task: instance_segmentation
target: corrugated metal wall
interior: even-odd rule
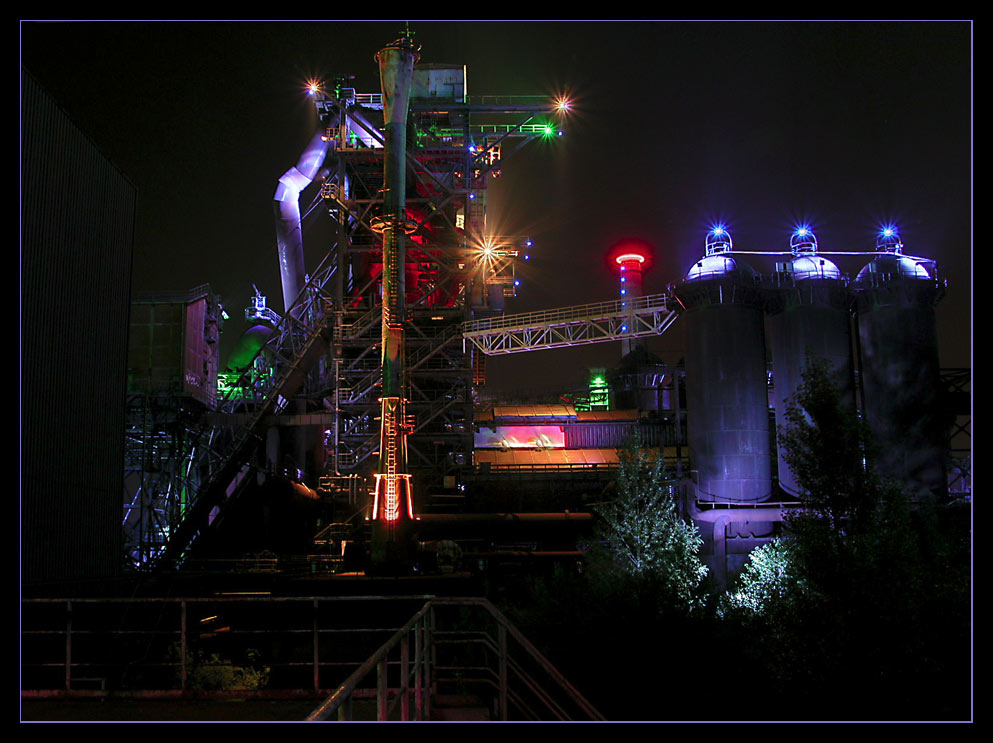
[[[120,570],[123,454],[127,341],[131,270],[137,191],[26,72],[22,75],[21,234],[21,559],[24,582],[92,579],[114,576]]]
[[[130,334],[128,365],[129,393],[149,393],[162,396],[189,396],[212,409],[216,406],[219,353],[218,301],[210,292],[209,285],[203,285],[185,293],[175,292],[137,295],[131,307]]]

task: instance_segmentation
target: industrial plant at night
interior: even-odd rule
[[[804,401],[815,383],[829,386],[837,415],[868,437],[855,457],[883,521],[851,554],[919,532],[923,565],[951,565],[971,538],[971,370],[943,363],[938,316],[954,293],[969,294],[903,222],[866,224],[863,243],[827,244],[819,224],[799,220],[779,230],[780,242],[757,245],[726,219],[685,228],[697,238],[676,248],[667,236],[631,230],[594,247],[601,274],[593,280],[541,258],[550,229],[506,218],[505,182],[535,159],[544,164],[584,125],[574,96],[478,91],[470,65],[445,63],[412,23],[374,26],[387,42],[352,64],[378,68],[379,87],[361,89],[352,73],[310,78],[297,92],[307,142],[273,182],[271,203],[241,204],[247,212],[271,211],[270,248],[244,308],[217,292],[224,274],[165,289],[131,285],[137,190],[25,66],[22,76],[21,672],[23,719],[52,719],[53,704],[94,697],[152,706],[148,719],[187,719],[164,705],[235,696],[254,704],[296,705],[285,719],[456,720],[755,719],[745,699],[724,708],[632,709],[636,658],[578,631],[580,626],[634,626],[627,603],[660,612],[662,637],[686,632],[680,663],[696,664],[687,694],[732,647],[753,668],[772,666],[791,643],[771,618],[741,620],[728,606],[778,545],[819,531],[817,494],[795,448],[796,427],[826,425]],[[679,593],[663,567],[650,578],[604,566],[627,545],[615,521],[631,487],[651,481],[652,496],[634,496],[634,508],[662,501],[699,564],[691,587]],[[928,719],[969,718],[969,661],[951,636],[939,655],[916,649],[928,679],[951,679]],[[797,712],[753,712],[762,719],[866,719],[874,707],[821,710],[791,672],[781,675]],[[913,604],[917,613],[892,639],[961,616],[947,576],[939,599]],[[510,386],[502,376],[518,358],[545,370]],[[856,503],[833,528],[843,536],[868,524]],[[532,207],[552,211],[565,197],[545,188],[527,196]],[[553,636],[554,616],[571,611],[576,620]],[[548,303],[538,285],[578,301]],[[867,606],[898,584],[865,590]],[[734,620],[762,641],[734,639]],[[874,571],[897,549],[879,547]],[[592,608],[603,594],[617,616]],[[613,292],[590,300],[587,284]]]

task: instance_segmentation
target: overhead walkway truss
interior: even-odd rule
[[[463,338],[470,341],[486,355],[506,354],[660,335],[672,325],[679,314],[669,306],[673,299],[667,294],[654,294],[627,300],[617,300],[529,313],[516,314],[468,322],[463,325]]]

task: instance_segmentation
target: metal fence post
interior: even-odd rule
[[[350,693],[348,696],[339,707],[337,717],[339,721],[352,721],[352,697]]]
[[[185,693],[187,686],[187,675],[188,671],[187,666],[187,605],[185,600],[182,600],[180,606],[181,610],[180,623],[180,643],[181,691]]]
[[[427,719],[431,719],[433,700],[436,691],[434,684],[433,671],[436,661],[434,639],[435,617],[435,609],[433,603],[424,617],[425,621],[424,638],[424,658],[425,662],[424,675],[424,713]]]
[[[71,691],[71,659],[72,651],[71,644],[72,622],[72,602],[67,600],[66,605],[67,610],[66,617],[65,677],[65,687],[66,691]]]
[[[499,689],[499,719],[506,722],[508,718],[507,700],[508,696],[508,678],[507,671],[508,667],[507,648],[507,634],[505,626],[501,623],[498,623],[498,659]]]
[[[314,597],[313,604],[313,679],[315,692],[320,692],[319,671],[319,636],[318,609],[319,599]]]
[[[377,693],[376,697],[377,703],[377,721],[386,721],[388,716],[388,669],[387,656],[377,664]]]
[[[399,688],[401,695],[401,721],[410,721],[410,669],[409,646],[409,634],[405,631],[401,639],[400,676],[400,681]]]
[[[414,628],[415,650],[414,666],[415,680],[415,719],[419,720],[423,720],[424,711],[423,696],[424,692],[423,681],[425,664],[423,643],[425,618],[422,616],[415,624]]]

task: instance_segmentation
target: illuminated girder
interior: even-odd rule
[[[628,300],[621,300],[505,316],[464,323],[462,335],[486,354],[493,355],[621,340],[662,334],[672,325],[678,314],[668,306],[671,299],[668,294],[655,294]]]

